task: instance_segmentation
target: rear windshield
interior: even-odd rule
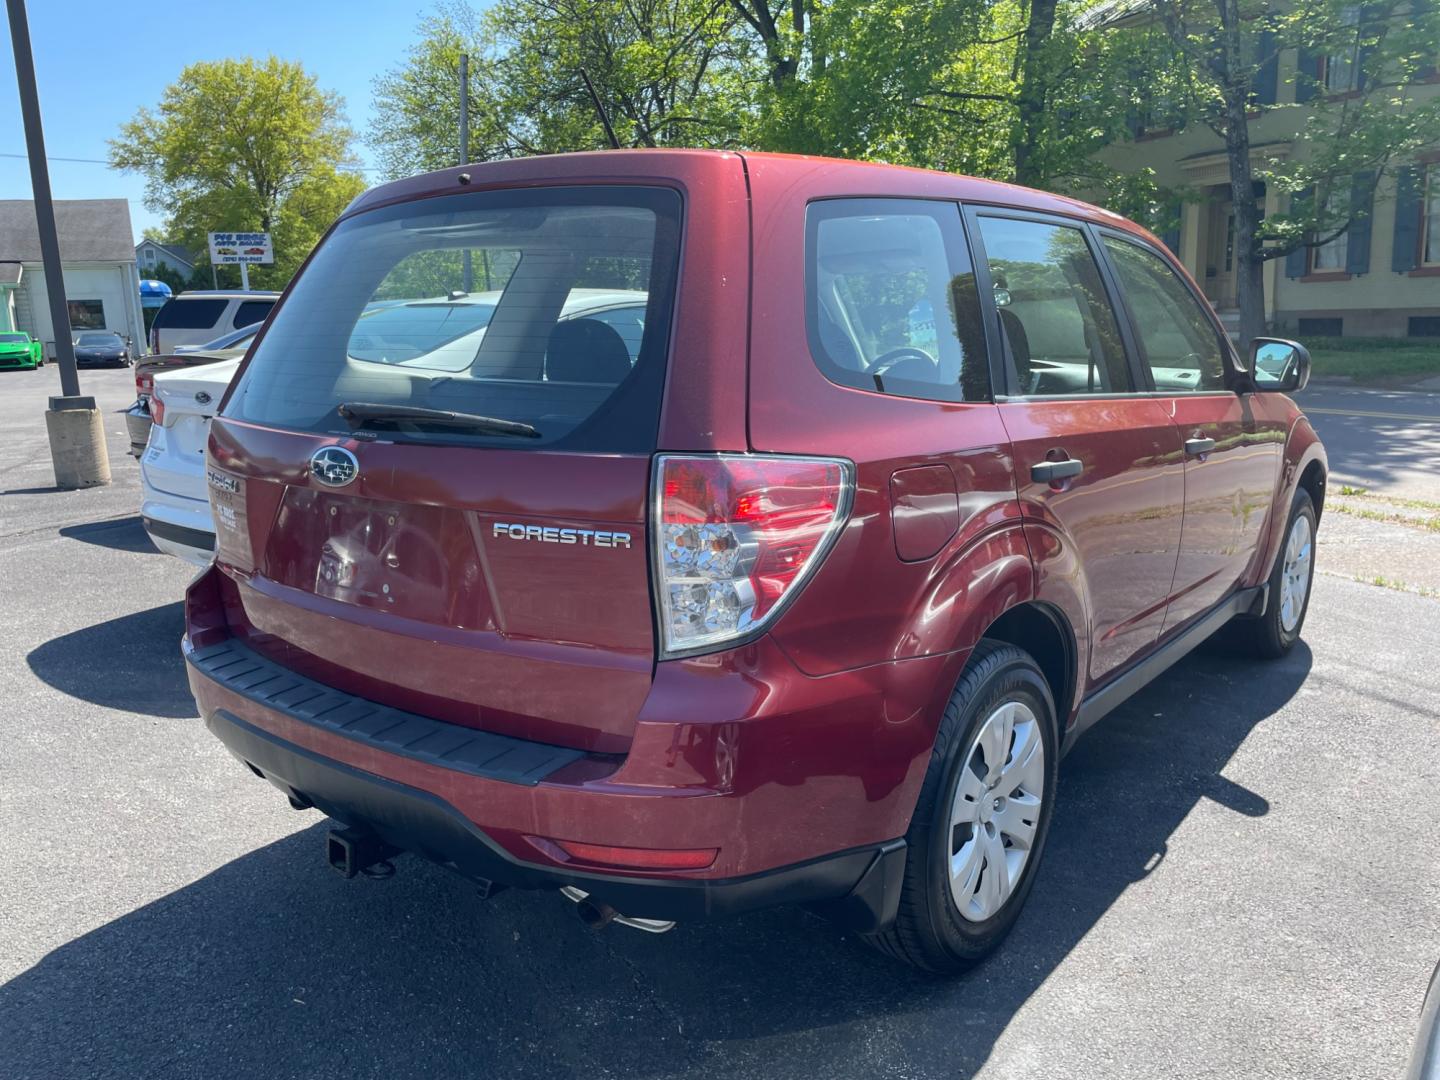
[[[223,298],[174,298],[167,302],[157,314],[151,326],[163,329],[208,329],[214,327],[228,305],[228,300]]]
[[[594,187],[461,194],[406,203],[361,214],[340,224],[317,252],[262,336],[224,414],[228,417],[291,429],[403,441],[499,444],[609,452],[650,451],[655,445],[679,241],[680,196],[664,188]],[[421,415],[428,409],[456,415],[446,418]],[[508,434],[483,419],[508,422]]]

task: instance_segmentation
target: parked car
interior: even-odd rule
[[[237,371],[244,349],[227,362],[156,372],[151,381],[150,407],[157,418],[141,458],[142,522],[159,549],[202,567],[213,558],[215,535],[206,488],[204,456],[209,424]],[[371,305],[358,321],[346,348],[352,361],[423,367],[429,370],[463,370],[476,355],[501,293],[494,291]],[[595,319],[615,328],[627,345],[627,363],[633,363],[646,303],[645,292],[578,288],[567,299],[558,320]]]
[[[75,335],[73,345],[76,363],[78,367],[101,366],[130,366],[132,362],[129,339],[115,332],[108,331],[82,331]]]
[[[137,399],[125,412],[132,457],[138,458],[145,452],[152,424],[150,407],[154,376],[160,372],[179,368],[213,365],[220,361],[237,360],[242,357],[260,327],[254,324],[201,345],[178,346],[173,354],[145,358],[136,365],[135,376]],[[235,371],[232,365],[230,375]]]
[[[1422,1005],[1419,1029],[1405,1075],[1405,1080],[1440,1080],[1440,965],[1432,974],[1427,994]]]
[[[173,354],[178,346],[205,343],[232,331],[264,322],[280,294],[274,292],[228,290],[195,290],[182,293],[168,301],[157,313],[150,329],[150,351],[155,354]]]
[[[223,356],[226,360],[242,356],[258,332],[261,324],[253,323],[240,329],[231,331],[212,340],[199,344],[176,345],[173,355],[181,356],[198,353]]]
[[[617,921],[648,929],[784,903],[810,903],[916,967],[953,972],[992,951],[1016,921],[1045,848],[1061,756],[1087,728],[1227,623],[1258,657],[1286,655],[1303,630],[1328,467],[1321,444],[1288,393],[1306,384],[1310,359],[1297,343],[1260,338],[1238,356],[1199,290],[1155,237],[1114,214],[1067,199],[987,181],[900,168],[760,154],[648,151],[546,157],[465,167],[383,185],[358,199],[323,240],[248,355],[209,434],[205,471],[217,538],[215,563],[188,588],[184,652],[201,716],[224,745],[291,800],[335,818],[325,857],[348,877],[408,850],[458,871],[482,887],[560,888],[592,926]],[[473,354],[436,346],[459,311],[446,305],[379,335],[366,304],[463,289],[460,252],[497,295]],[[560,317],[573,291],[608,287],[645,295],[625,331],[591,316]]]
[[[42,344],[30,337],[27,332],[0,332],[0,368],[24,368],[35,369],[43,366],[45,361]]]

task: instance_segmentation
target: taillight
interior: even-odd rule
[[[153,394],[153,386],[154,372],[146,370],[144,371],[137,370],[135,380],[137,396],[144,396]]]
[[[853,465],[840,459],[754,455],[660,455],[656,461],[655,516],[651,531],[663,653],[672,656],[704,651],[751,636],[773,620],[822,561],[848,515],[853,487]]]
[[[153,424],[163,426],[164,422],[164,404],[159,395],[153,394],[149,400],[149,412]]]

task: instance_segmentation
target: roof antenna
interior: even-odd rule
[[[589,76],[584,68],[580,68],[579,72],[596,110],[611,146],[617,150],[622,148],[601,101]]]

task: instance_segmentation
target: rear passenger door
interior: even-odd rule
[[[1088,625],[1075,630],[1090,641],[1088,682],[1101,680],[1154,644],[1160,634],[1180,546],[1183,505],[1182,440],[1164,404],[1146,393],[1131,362],[1091,228],[1077,221],[974,206],[967,210],[992,340],[998,340],[997,403],[1013,446],[1016,482],[1037,573],[1061,579],[1056,588],[1073,590],[1088,616]]]
[[[1254,556],[1278,479],[1284,431],[1256,412],[1254,397],[1228,389],[1221,333],[1190,287],[1162,254],[1140,240],[1105,230],[1101,245],[1112,265],[1142,362],[1142,378],[1174,419],[1183,442],[1185,457],[1185,505],[1183,535],[1174,586],[1162,633],[1167,633],[1208,610],[1236,588]]]

